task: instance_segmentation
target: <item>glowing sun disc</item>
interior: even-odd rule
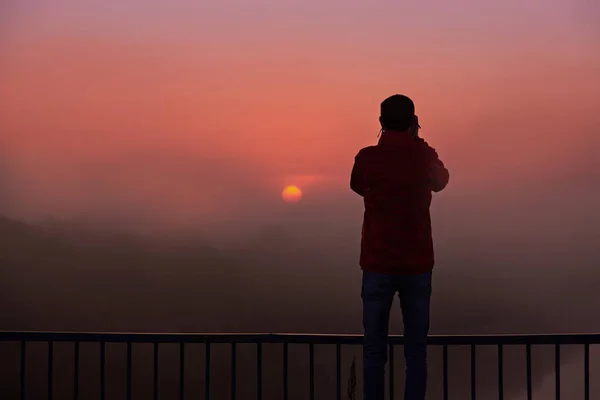
[[[300,201],[302,197],[302,193],[301,189],[294,185],[289,185],[284,188],[281,194],[281,195],[283,199],[284,200],[288,202],[296,202]]]

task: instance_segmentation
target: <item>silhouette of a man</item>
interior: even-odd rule
[[[427,354],[426,341],[429,330],[430,302],[434,257],[430,215],[431,192],[439,192],[445,188],[449,180],[449,173],[433,148],[418,136],[419,125],[413,101],[408,97],[398,94],[385,99],[381,104],[380,122],[382,127],[381,136],[377,145],[364,148],[356,155],[350,182],[351,189],[364,198],[365,209],[362,230],[360,265],[363,272],[361,294],[363,305],[364,349],[364,400],[384,400],[384,370],[387,359],[387,344],[389,317],[394,295],[398,293],[403,317],[406,367],[405,400],[424,400],[427,381]]]

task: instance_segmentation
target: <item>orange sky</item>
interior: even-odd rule
[[[583,3],[558,2],[528,7],[512,2],[485,9],[465,0],[453,23],[443,19],[443,9],[429,12],[417,2],[399,23],[382,11],[399,6],[376,1],[370,8],[351,1],[344,13],[309,2],[300,10],[287,3],[278,8],[266,1],[231,12],[215,3],[204,8],[188,2],[149,2],[149,7],[134,12],[135,0],[119,11],[95,1],[89,10],[61,0],[53,7],[31,0],[12,7],[0,46],[3,57],[0,67],[0,128],[4,157],[0,191],[8,200],[5,212],[20,215],[76,214],[102,207],[117,209],[122,205],[172,215],[218,218],[252,208],[266,209],[279,202],[282,186],[295,183],[302,187],[305,201],[352,197],[347,188],[349,170],[358,148],[376,143],[378,104],[385,97],[398,91],[414,98],[423,128],[422,135],[436,148],[452,173],[449,195],[485,191],[506,183],[553,181],[553,177],[588,175],[590,180],[596,177],[600,121],[597,106],[600,95],[600,35],[588,19],[598,9]]]

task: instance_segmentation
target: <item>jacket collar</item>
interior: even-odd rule
[[[408,131],[401,131],[383,130],[380,137],[378,144],[383,145],[396,145],[404,143],[411,138],[411,137]]]

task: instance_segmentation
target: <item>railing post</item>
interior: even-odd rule
[[[526,370],[527,392],[527,400],[532,400],[532,363],[531,344],[527,343],[526,346]]]
[[[20,398],[21,400],[25,400],[25,392],[26,384],[25,386],[26,368],[26,341],[22,340],[20,345],[21,349],[21,359],[20,386]]]
[[[47,397],[48,400],[52,400],[53,398],[53,342],[49,340],[48,345],[48,377],[47,388],[48,392]]]
[[[309,343],[309,380],[310,400],[314,400],[315,396],[314,385],[314,345],[313,343]]]
[[[504,398],[503,375],[503,348],[502,344],[498,344],[498,376],[499,400],[503,400]]]
[[[283,400],[288,400],[288,343],[284,341],[283,346]]]
[[[211,348],[210,343],[208,340],[205,345],[205,396],[205,400],[209,400],[210,398],[210,359],[211,355],[210,352]]]
[[[262,343],[258,341],[257,346],[257,396],[258,400],[262,400]]]
[[[127,361],[126,378],[127,400],[131,400],[131,396],[132,390],[131,386],[132,374],[132,346],[131,342],[127,342]]]
[[[560,400],[560,367],[560,344],[555,344],[555,398],[556,400]]]
[[[79,394],[79,386],[78,388],[79,382],[79,343],[77,340],[74,344],[74,389],[73,387],[74,393],[74,400],[78,400]]]
[[[470,347],[471,363],[470,361],[471,367],[471,400],[476,400],[476,346],[473,344],[471,344]]]
[[[100,400],[105,400],[105,342],[100,342]]]
[[[444,400],[448,400],[449,396],[449,387],[448,370],[448,345],[444,343],[443,348],[443,396]]]
[[[153,347],[153,400],[158,400],[158,376],[159,348],[159,344],[154,342]]]
[[[341,393],[342,389],[341,378],[341,345],[340,343],[336,343],[336,400],[341,400]]]
[[[237,385],[236,383],[237,361],[236,348],[236,344],[237,343],[233,342],[231,348],[231,400],[235,400],[236,398],[236,389]]]
[[[184,400],[185,394],[185,385],[184,387],[185,381],[184,382],[185,376],[184,372],[185,368],[185,343],[181,342],[183,343],[180,343],[180,386],[179,391],[180,397],[179,395],[180,400]]]
[[[390,341],[389,346],[389,353],[388,358],[389,370],[388,374],[389,380],[389,396],[390,400],[393,399],[394,387],[394,345]]]
[[[589,400],[590,398],[590,384],[589,380],[590,376],[590,367],[589,352],[590,348],[589,344],[586,343],[584,346],[584,398],[585,400]]]

